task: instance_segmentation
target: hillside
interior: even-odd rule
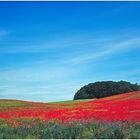
[[[136,92],[132,92],[124,94],[116,95],[99,99],[93,100],[85,100],[67,101],[47,103],[32,102],[16,100],[0,100],[0,139],[26,139],[24,138],[31,139],[89,139],[87,138],[94,139],[122,139],[120,138],[127,139],[140,139],[140,91]]]
[[[41,119],[46,120],[56,119],[63,120],[75,119],[80,120],[84,119],[87,120],[92,118],[98,120],[102,120],[111,121],[115,120],[117,121],[121,120],[134,121],[140,122],[140,111],[139,113],[140,107],[140,91],[136,91],[138,92],[131,92],[126,94],[116,95],[95,100],[85,101],[82,100],[78,102],[74,102],[70,101],[71,102],[49,103],[40,103],[32,102],[8,100],[8,101],[4,100],[0,100],[0,118],[7,118],[11,119],[14,118],[18,118],[20,117],[24,119],[30,118],[32,117]]]

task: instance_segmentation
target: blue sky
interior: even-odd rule
[[[0,98],[19,99],[33,101],[41,101],[46,102],[72,99],[76,91],[82,86],[92,82],[106,80],[126,80],[131,82],[140,84],[140,6],[140,2],[0,2]]]

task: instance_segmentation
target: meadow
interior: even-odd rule
[[[14,100],[0,100],[0,139],[22,138],[45,139],[53,138],[54,139],[68,138],[72,139],[92,138],[90,139],[97,138],[113,138],[111,139],[118,138],[135,138],[140,139],[140,91],[135,91],[137,92],[132,92],[125,94],[116,95],[99,99],[92,100],[84,100],[68,101],[48,103],[33,102]]]

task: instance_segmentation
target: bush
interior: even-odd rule
[[[77,92],[74,97],[74,100],[81,99],[87,99],[100,98],[118,94],[131,92],[140,90],[140,86],[136,84],[131,84],[130,82],[122,81],[117,82],[109,81],[102,81],[104,82],[99,82],[91,83],[83,87],[79,90]]]

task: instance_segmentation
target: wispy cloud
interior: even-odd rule
[[[61,100],[72,99],[76,90],[77,90],[82,86],[82,82],[76,81],[78,82],[75,82],[74,77],[75,77],[80,74],[79,70],[80,69],[76,70],[71,67],[69,67],[61,65],[57,65],[55,64],[50,66],[49,64],[45,65],[39,64],[33,64],[35,65],[16,68],[10,68],[6,70],[0,71],[0,80],[2,84],[1,83],[0,89],[1,93],[0,94],[0,98],[9,98],[26,100],[41,101],[56,101]]]
[[[61,49],[66,48],[64,49],[70,48],[74,46],[79,47],[95,44],[97,45],[107,42],[112,39],[106,38],[89,38],[83,37],[82,39],[76,38],[78,37],[73,38],[69,37],[71,38],[65,38],[55,39],[50,41],[46,41],[46,40],[42,43],[38,44],[34,44],[34,42],[32,45],[27,43],[27,45],[26,43],[25,45],[23,40],[18,46],[14,44],[13,45],[13,41],[10,46],[5,47],[1,47],[0,49],[0,53],[37,53],[52,52],[56,50],[57,49]]]
[[[3,71],[0,71],[0,81],[8,81],[12,82],[13,81],[24,82],[22,81],[26,82],[35,81],[33,82],[38,81],[50,81],[50,82],[54,80],[55,81],[56,81],[60,79],[64,79],[71,76],[75,74],[75,71],[66,67],[62,66],[64,67],[52,66],[53,67],[46,66],[36,65],[38,66],[34,65],[36,66],[32,66],[32,68],[28,67],[24,67],[16,69],[11,69]]]
[[[0,36],[4,36],[9,34],[11,32],[4,30],[0,30]]]
[[[10,32],[5,30],[0,30],[0,40],[4,37],[10,34]]]
[[[26,81],[16,81],[14,80],[11,84],[11,81],[7,82],[6,83],[7,86],[4,86],[0,87],[0,92],[1,90],[0,97],[1,98],[18,99],[26,100],[39,101],[45,101],[43,102],[51,101],[68,100],[72,99],[75,93],[82,85],[77,82],[77,83],[70,81],[67,84],[66,82],[62,80],[60,84],[60,82],[45,81],[45,82],[40,81],[40,78],[37,84],[33,81],[28,81],[28,85]]]
[[[132,38],[134,39],[130,39],[122,41],[106,44],[102,44],[108,47],[104,47],[102,50],[95,52],[97,51],[91,50],[91,52],[90,53],[86,53],[86,52],[83,53],[78,56],[72,56],[72,58],[68,59],[66,59],[65,58],[64,63],[77,64],[85,63],[90,61],[94,61],[98,59],[102,59],[102,58],[107,56],[114,55],[116,53],[117,53],[129,50],[130,49],[132,49],[136,47],[140,47],[140,38]]]

